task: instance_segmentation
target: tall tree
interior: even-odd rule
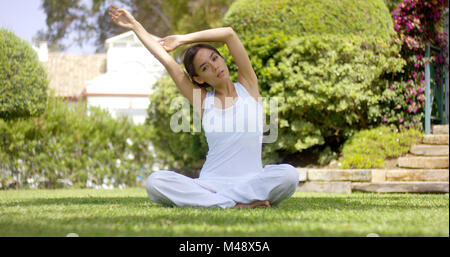
[[[108,13],[108,9],[112,1],[108,0],[42,0],[42,8],[47,16],[46,22],[47,28],[38,32],[37,39],[48,41],[50,48],[54,50],[63,50],[70,46],[63,42],[70,35],[74,35],[73,41],[80,46],[92,40],[94,41],[99,53],[103,50],[104,41],[110,37],[125,32],[123,29],[115,25],[109,18]],[[114,4],[128,9],[143,25],[149,32],[157,36],[162,37],[172,34],[186,33],[220,26],[223,17],[231,4],[235,0],[149,0],[145,1],[135,0],[115,0]]]

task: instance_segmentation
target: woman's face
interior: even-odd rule
[[[222,83],[225,80],[229,80],[229,71],[226,64],[224,59],[214,51],[210,49],[206,48],[201,48],[197,53],[194,58],[193,63],[195,70],[198,76],[194,76],[195,81],[196,81],[200,84],[205,83],[205,82],[214,87],[215,86]]]

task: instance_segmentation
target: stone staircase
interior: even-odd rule
[[[421,143],[412,146],[408,154],[399,158],[397,162],[397,168],[393,169],[372,169],[350,170],[333,170],[303,169],[297,168],[300,174],[300,182],[298,187],[298,191],[320,192],[331,192],[350,193],[354,191],[375,192],[424,192],[449,193],[449,125],[439,125],[433,127],[433,133],[429,135],[425,135]]]

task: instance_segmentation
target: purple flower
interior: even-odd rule
[[[412,121],[415,123],[418,121],[415,119]]]
[[[407,31],[409,31],[413,29],[413,27],[408,21],[406,25],[407,25]]]
[[[388,120],[385,116],[382,121],[383,122],[387,122]]]

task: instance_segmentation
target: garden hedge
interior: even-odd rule
[[[0,189],[16,188],[61,188],[65,187],[86,188],[105,188],[131,186],[139,185],[140,181],[148,175],[154,164],[149,133],[145,126],[135,125],[125,118],[114,119],[106,111],[92,107],[88,109],[83,102],[68,107],[66,102],[50,97],[46,111],[39,117],[19,118],[11,120],[0,119]]]

